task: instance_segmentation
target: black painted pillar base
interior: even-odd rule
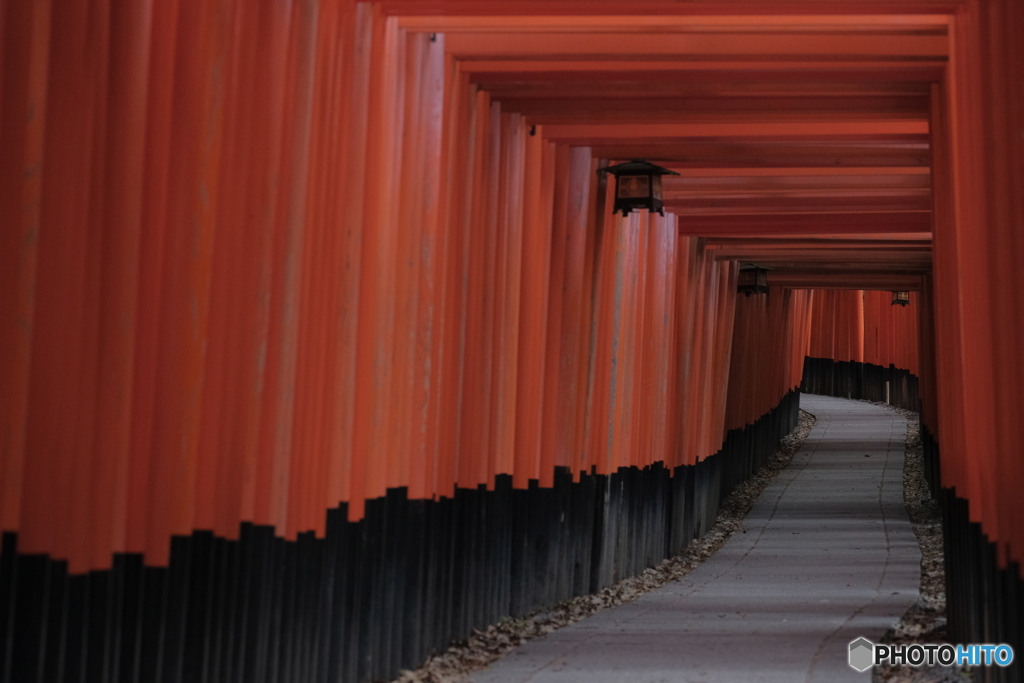
[[[968,501],[958,496],[955,488],[941,488],[938,444],[928,430],[922,426],[925,474],[933,495],[942,509],[943,521],[948,631],[949,640],[959,644],[993,643],[1011,645],[1015,652],[1015,663],[1009,667],[977,667],[972,680],[987,683],[1024,683],[1024,584],[1020,566],[1013,562],[1002,568],[997,564],[997,548],[982,531],[980,523],[970,522]]]
[[[888,368],[872,364],[850,361],[835,361],[831,359],[806,357],[804,367],[801,391],[805,393],[871,401],[881,403],[886,402],[888,389],[888,401],[891,405],[919,412],[918,377],[891,364]]]
[[[227,540],[201,530],[171,539],[171,560],[167,568],[145,567],[140,555],[117,555],[110,570],[68,576],[66,562],[18,553],[16,534],[4,533],[0,561],[0,683],[75,681],[79,683],[294,683],[390,680],[471,633],[510,615],[524,615],[628,578],[679,552],[713,525],[724,497],[760,467],[798,420],[799,392],[794,391],[748,428],[729,432],[721,451],[697,464],[669,469],[662,464],[625,468],[608,475],[582,473],[576,482],[566,468],[556,470],[554,488],[513,489],[510,475],[498,475],[492,489],[458,489],[452,499],[409,500],[405,489],[391,489],[384,498],[367,501],[364,519],[348,523],[345,504],[327,512],[327,534],[322,540],[306,532],[291,542],[275,536],[271,527],[242,524],[238,540]]]

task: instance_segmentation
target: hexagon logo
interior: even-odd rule
[[[874,647],[873,643],[865,638],[861,637],[849,643],[849,657],[848,661],[850,666],[859,672],[863,672],[869,669],[873,665],[874,653]]]

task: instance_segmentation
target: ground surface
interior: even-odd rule
[[[870,674],[858,674],[847,666],[847,643],[861,635],[876,642],[918,598],[920,553],[903,505],[902,475],[906,422],[901,415],[872,404],[806,395],[801,406],[817,416],[817,424],[789,467],[768,485],[745,519],[743,532],[732,534],[719,551],[687,575],[620,606],[611,608],[523,645],[488,668],[469,676],[476,683],[618,683],[632,681],[728,682],[747,681],[870,681]]]
[[[937,502],[932,498],[924,473],[919,417],[918,413],[890,407],[907,418],[907,431],[904,473],[904,501],[922,553],[920,594],[918,600],[903,616],[899,623],[887,632],[881,642],[905,644],[916,643],[948,643],[946,635],[946,605],[943,542],[941,511]],[[944,667],[937,665],[917,667],[896,665],[875,667],[873,680],[877,683],[966,683],[970,680],[968,667]]]
[[[705,535],[691,542],[683,552],[648,569],[637,576],[627,578],[592,595],[580,596],[559,604],[548,610],[517,619],[507,618],[483,631],[477,631],[467,640],[454,643],[447,650],[432,657],[415,671],[404,671],[396,683],[459,683],[473,672],[483,669],[515,648],[534,638],[540,637],[606,609],[629,602],[648,592],[685,576],[720,549],[731,535],[738,531],[745,532],[744,519],[759,496],[777,475],[787,468],[813,428],[816,418],[801,409],[797,427],[782,439],[777,450],[769,457],[762,468],[736,488],[723,502],[715,523]]]

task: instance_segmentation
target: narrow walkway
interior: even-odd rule
[[[817,416],[817,424],[788,469],[779,475],[761,495],[746,519],[746,532],[734,534],[722,549],[683,579],[525,645],[469,679],[475,683],[611,683],[637,682],[740,683],[748,681],[869,681],[870,673],[859,674],[847,666],[847,643],[861,635],[876,641],[918,597],[920,553],[902,502],[902,472],[906,423],[898,414],[866,403],[818,396],[803,396],[800,406]]]

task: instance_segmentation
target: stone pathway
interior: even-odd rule
[[[920,553],[902,502],[902,474],[906,421],[898,414],[868,403],[805,394],[800,406],[817,417],[817,424],[789,467],[767,487],[745,520],[745,533],[736,532],[716,554],[680,581],[668,584],[628,604],[609,609],[526,644],[467,680],[476,683],[738,683],[747,681],[810,682],[870,681],[870,671],[860,674],[847,666],[847,644],[861,635],[876,642],[918,597]]]

